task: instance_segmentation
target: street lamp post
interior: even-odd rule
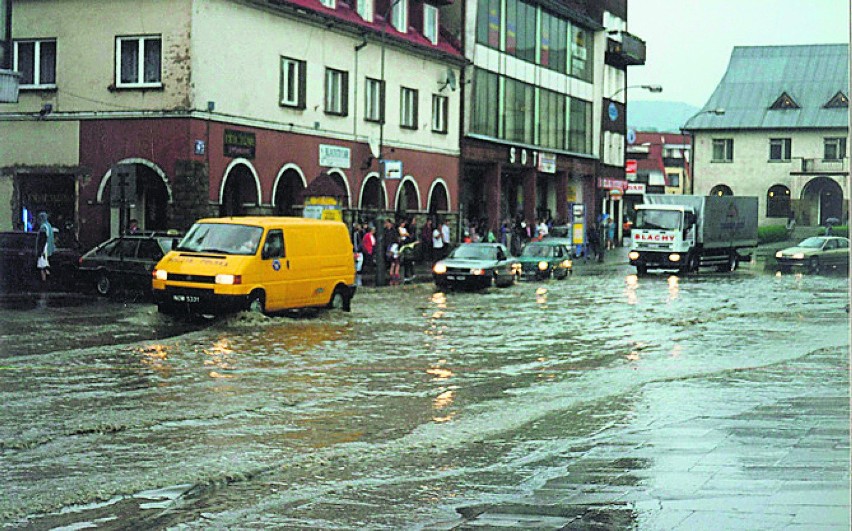
[[[600,116],[599,149],[599,165],[598,176],[602,175],[605,162],[605,158],[604,139],[605,135],[604,124],[604,114],[603,109]],[[610,105],[614,105],[611,100],[620,93],[632,88],[640,88],[652,93],[660,93],[664,90],[661,85],[642,84],[640,85],[632,85],[621,87],[605,99],[610,100]],[[606,230],[602,223],[597,229],[599,234],[599,241],[598,260],[603,262],[606,243]],[[595,197],[596,204],[601,204],[601,219],[603,214],[602,197]],[[599,191],[601,187],[597,186],[594,188]]]
[[[689,137],[691,149],[691,160],[689,160],[689,167],[688,171],[689,177],[689,194],[694,195],[694,167],[695,155],[697,148],[694,135],[691,130],[682,127],[680,131],[682,135],[688,135]],[[685,125],[686,125],[695,118],[703,114],[712,114],[718,116],[722,116],[726,112],[724,108],[714,108],[700,111],[691,116],[687,121]]]

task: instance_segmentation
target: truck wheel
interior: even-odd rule
[[[106,272],[102,272],[98,274],[98,275],[95,287],[98,293],[102,296],[107,296],[112,292],[111,280],[109,276]]]
[[[351,295],[347,294],[348,289],[338,286],[333,293],[330,299],[328,306],[329,309],[338,309],[347,312],[351,311]]]
[[[821,270],[821,265],[818,257],[811,257],[808,263],[809,271],[812,273],[818,274]]]
[[[689,257],[688,261],[689,267],[689,271],[697,273],[700,267],[700,257],[696,254],[694,254]]]
[[[260,290],[255,290],[249,295],[247,307],[249,311],[254,312],[261,313],[265,313],[265,297],[264,293]]]

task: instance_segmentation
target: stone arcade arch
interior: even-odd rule
[[[362,210],[385,210],[387,205],[387,192],[383,182],[382,182],[377,173],[372,173],[367,175],[362,184],[361,192],[359,202],[359,208]]]
[[[408,175],[403,178],[397,190],[395,205],[395,210],[403,214],[413,212],[420,211],[421,202],[419,189],[415,180],[412,176]]]
[[[142,230],[158,230],[163,231],[169,229],[168,212],[168,205],[173,202],[172,190],[168,178],[163,170],[156,164],[146,159],[138,158],[126,158],[117,162],[117,164],[133,164],[136,169],[136,198],[129,198],[128,219],[137,219]],[[99,204],[110,204],[110,180],[112,173],[111,167],[101,179],[97,194],[97,200]],[[118,234],[120,224],[119,217],[120,213],[118,207],[110,207],[110,234],[114,236]]]
[[[435,214],[439,212],[449,212],[450,198],[448,188],[446,183],[442,178],[438,178],[433,181],[430,187],[428,204],[427,209],[430,214]]]
[[[221,184],[219,197],[220,209],[220,216],[240,216],[249,214],[249,209],[259,206],[261,199],[261,190],[259,178],[255,169],[248,160],[240,158],[232,161],[225,170],[224,177]]]
[[[272,202],[274,213],[279,216],[298,216],[302,194],[307,186],[307,182],[304,174],[300,168],[294,164],[287,164],[280,169],[273,187]]]

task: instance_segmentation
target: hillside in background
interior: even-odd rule
[[[629,101],[627,109],[627,127],[640,131],[679,132],[688,119],[700,110],[700,108],[681,102],[665,101]]]

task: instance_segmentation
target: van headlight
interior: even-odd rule
[[[160,269],[155,269],[153,272],[153,277],[158,280],[164,281],[168,279],[168,274],[166,270]]]
[[[637,251],[632,251],[628,254],[628,258],[631,260],[635,260],[639,259],[640,255],[641,254]]]
[[[668,259],[672,262],[679,262],[681,258],[681,255],[677,253],[673,253],[669,255]]]
[[[437,274],[441,275],[446,273],[447,269],[445,264],[441,262],[434,264],[433,271],[436,275]]]
[[[217,274],[215,277],[215,283],[223,285],[236,285],[241,284],[241,275],[223,274]]]

